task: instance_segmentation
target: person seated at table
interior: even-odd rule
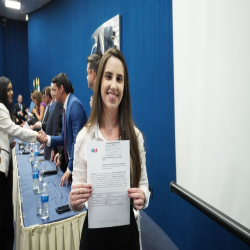
[[[38,130],[43,129],[41,130],[46,131],[46,127],[50,112],[50,107],[53,106],[53,102],[51,94],[51,89],[49,85],[42,90],[43,101],[46,105],[45,111],[43,116],[42,121],[38,121],[31,127],[32,129],[36,128]]]
[[[123,56],[119,50],[112,48],[105,52],[101,60],[98,71],[96,85],[90,118],[85,126],[78,134],[75,145],[73,176],[73,182],[69,198],[69,203],[72,210],[77,211],[81,211],[85,205],[88,209],[88,200],[92,193],[92,189],[91,184],[87,183],[87,173],[88,169],[87,154],[87,144],[91,141],[103,141],[130,140],[130,177],[130,187],[127,191],[128,195],[131,199],[130,214],[130,225],[105,228],[88,229],[88,211],[85,219],[81,235],[80,248],[85,250],[92,249],[120,249],[139,250],[139,234],[133,211],[132,206],[139,210],[148,207],[149,199],[148,181],[145,162],[145,158],[144,143],[142,133],[135,126],[132,119],[129,84],[127,65]]]
[[[32,95],[35,90],[36,89],[32,89],[31,92],[31,98],[30,96],[31,100],[31,101],[28,112],[28,120],[27,118],[28,122],[32,117],[33,115],[32,112],[33,107],[34,109],[35,104],[34,104]]]
[[[14,105],[14,114],[17,120],[16,119],[16,124],[19,125],[23,123],[27,118],[27,113],[26,109],[27,109],[25,104],[21,102],[23,101],[23,99],[22,95],[19,94],[17,100],[19,102]]]
[[[33,126],[37,121],[42,121],[43,116],[44,116],[46,105],[43,101],[43,97],[41,93],[39,91],[35,90],[32,95],[35,106],[32,110],[32,112],[36,119],[34,119],[33,124],[34,122]],[[33,129],[35,129],[35,126],[30,127]]]
[[[8,78],[4,77],[0,77],[0,139],[1,137],[0,146],[0,195],[2,201],[0,207],[0,250],[13,249],[14,237],[13,218],[12,195],[12,150],[15,146],[16,142],[10,138],[15,137],[23,141],[28,142],[35,142],[38,138],[40,141],[40,136],[37,132],[30,130],[24,129],[14,123],[12,119],[13,115],[11,105],[13,101],[13,96],[12,83]]]

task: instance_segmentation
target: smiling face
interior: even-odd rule
[[[9,104],[11,104],[13,101],[13,94],[12,85],[10,81],[9,84],[7,86],[7,95]]]
[[[114,57],[110,57],[107,62],[104,71],[101,84],[101,93],[103,104],[104,111],[105,110],[113,110],[118,111],[118,107],[121,101],[123,96],[124,86],[124,68],[122,63],[118,58]]]

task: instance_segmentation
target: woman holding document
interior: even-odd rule
[[[92,194],[92,185],[87,183],[87,143],[95,141],[105,141],[130,140],[130,187],[127,192],[131,202],[130,211],[130,221],[129,225],[90,229],[88,227],[88,212],[83,226],[80,247],[80,249],[122,249],[139,250],[139,234],[132,207],[139,210],[147,207],[149,202],[148,180],[146,170],[144,144],[143,137],[141,133],[135,126],[132,119],[129,83],[127,66],[124,58],[122,54],[119,50],[112,48],[105,52],[99,65],[91,115],[87,123],[79,133],[76,139],[74,160],[73,181],[71,192],[69,198],[69,202],[72,210],[77,211],[81,211],[85,205],[88,209],[88,200]]]
[[[0,213],[0,249],[13,249],[14,238],[13,219],[12,196],[12,153],[11,149],[15,148],[15,142],[12,137],[16,137],[24,141],[31,142],[36,142],[37,138],[37,132],[30,130],[26,130],[15,124],[12,120],[12,112],[11,105],[13,101],[13,94],[12,85],[9,79],[5,77],[0,77],[0,194],[1,198]]]

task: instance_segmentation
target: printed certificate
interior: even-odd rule
[[[128,225],[130,222],[130,199],[127,191],[130,186],[130,145],[129,141],[113,141],[101,142],[95,141],[93,142],[89,142],[87,146],[87,182],[92,185],[92,195],[88,201],[88,224],[89,228],[98,228]]]

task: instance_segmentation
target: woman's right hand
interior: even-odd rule
[[[69,197],[69,202],[71,207],[74,211],[78,211],[82,209],[82,204],[86,202],[92,194],[92,191],[91,184],[85,183],[78,183],[76,184],[72,184],[71,191]]]

